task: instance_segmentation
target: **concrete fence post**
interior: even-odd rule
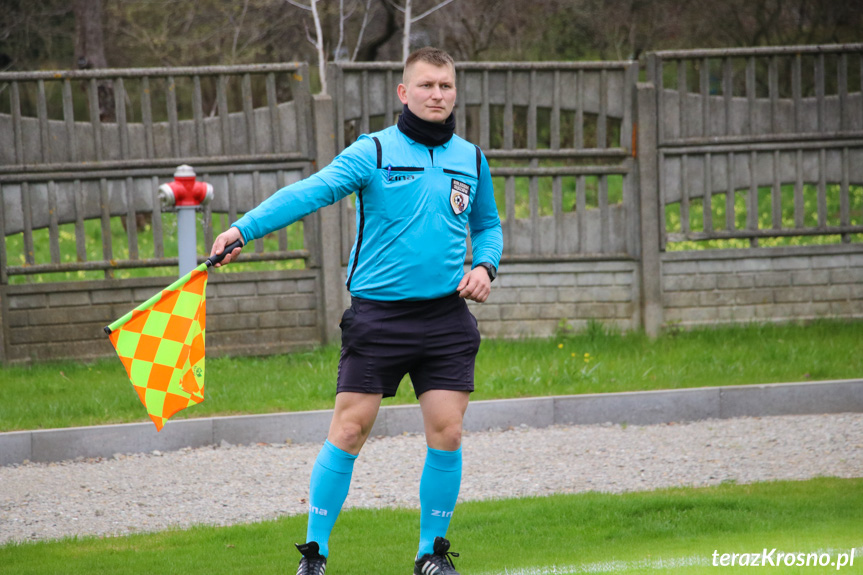
[[[641,246],[640,271],[642,285],[641,296],[642,324],[647,334],[652,337],[657,336],[663,323],[662,280],[660,253],[660,232],[659,205],[657,119],[656,89],[652,83],[637,83],[637,153],[640,189]]]
[[[327,343],[336,342],[340,339],[339,324],[342,307],[344,287],[341,278],[341,230],[340,209],[337,204],[322,208],[318,211],[319,223],[319,236],[317,244],[320,258],[321,282],[319,293],[320,310],[319,321],[321,328],[322,342]],[[318,170],[330,164],[336,155],[333,99],[328,95],[314,95],[313,100],[315,159]]]

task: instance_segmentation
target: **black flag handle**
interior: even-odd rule
[[[206,260],[207,267],[210,267],[221,262],[227,254],[231,253],[234,249],[238,248],[242,248],[244,244],[241,240],[237,240],[229,245],[225,247],[221,254],[217,254],[210,257]]]

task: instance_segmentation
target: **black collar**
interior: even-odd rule
[[[405,103],[397,125],[399,130],[411,139],[424,145],[432,147],[443,145],[449,141],[454,134],[455,126],[455,118],[452,112],[444,123],[429,122],[420,118],[410,111]]]

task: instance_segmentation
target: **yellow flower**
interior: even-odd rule
[[[590,354],[589,353],[585,353],[584,356],[585,358],[589,358],[590,356]]]
[[[563,343],[559,343],[558,346],[559,349],[561,349],[565,346],[564,345]]]
[[[571,355],[571,357],[575,357],[577,355],[573,352]]]

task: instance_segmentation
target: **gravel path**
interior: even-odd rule
[[[805,479],[817,476],[863,477],[863,414],[764,417],[646,426],[574,426],[539,429],[524,427],[500,431],[467,433],[464,438],[465,464],[461,501],[588,491],[619,492],[647,490],[671,486],[705,486],[732,480],[741,483],[778,479]],[[85,534],[124,534],[200,523],[225,525],[305,512],[309,473],[320,446],[316,444],[262,445],[190,449],[162,454],[118,455],[113,458],[45,464],[31,463],[0,468],[0,542],[46,539]],[[345,507],[418,507],[418,481],[424,456],[424,439],[420,434],[370,439],[355,466],[352,488]]]

